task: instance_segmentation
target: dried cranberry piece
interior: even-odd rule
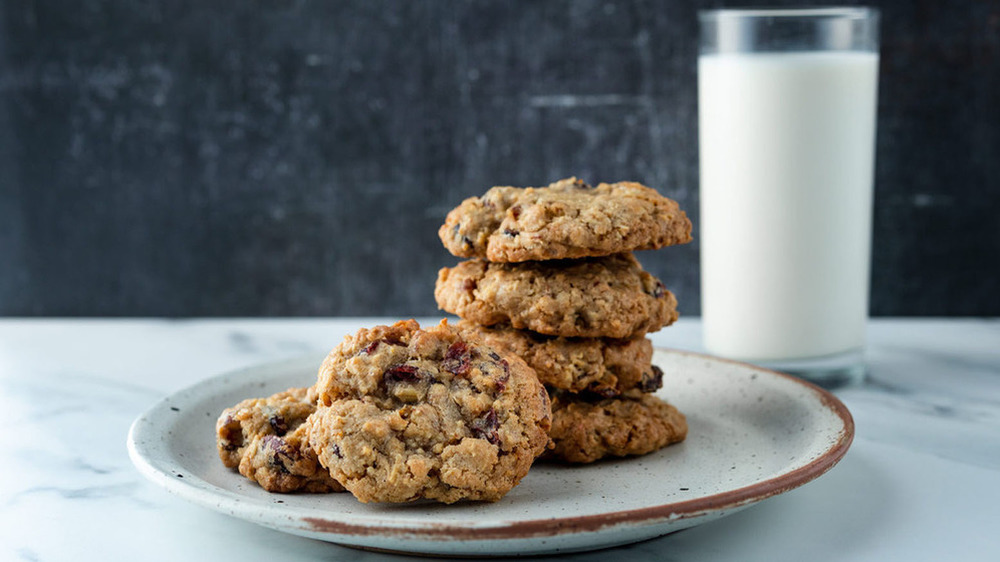
[[[378,347],[382,343],[395,346],[403,346],[407,345],[394,335],[390,335],[370,343],[361,351],[361,353],[370,354],[374,352]]]
[[[654,288],[651,294],[654,298],[661,298],[665,295],[666,291],[665,287],[661,281],[657,280]]]
[[[412,365],[400,364],[388,368],[383,375],[383,380],[388,383],[395,383],[399,382],[412,383],[418,382],[421,378],[418,368]]]
[[[273,414],[269,419],[269,423],[274,431],[278,436],[282,436],[286,434],[289,428],[285,419],[281,414]]]
[[[454,359],[459,357],[468,353],[468,345],[463,341],[457,341],[449,346],[445,356],[446,360],[450,359]]]
[[[495,410],[491,407],[485,415],[472,421],[470,428],[474,437],[485,439],[492,444],[498,444],[500,439],[497,431],[499,423]]]
[[[463,248],[468,249],[472,248],[473,242],[470,238],[460,233],[461,227],[461,222],[453,227],[453,235],[456,240],[459,241]]]
[[[499,359],[498,363],[502,368],[502,373],[496,379],[496,388],[497,392],[503,392],[505,389],[510,376],[510,372],[509,363],[504,359],[497,357]]]
[[[341,450],[339,446],[335,443],[333,444],[332,445],[332,450],[333,454],[337,456],[339,458],[344,458]]]
[[[638,386],[642,392],[647,393],[653,392],[662,387],[663,371],[658,367],[654,365],[652,367],[652,373],[643,373],[643,375]]]
[[[472,293],[478,286],[477,280],[472,279],[466,279],[463,283],[463,287],[464,291]]]
[[[590,389],[591,392],[605,399],[610,398],[614,398],[620,395],[620,392],[615,388],[611,386],[598,386]]]
[[[286,441],[280,437],[273,435],[267,435],[263,437],[264,446],[276,453],[287,453],[290,449]]]
[[[520,215],[522,210],[520,206],[521,205],[513,205],[509,210],[513,219],[517,220],[518,219]]]
[[[273,455],[269,458],[269,464],[284,473],[290,473],[285,464],[285,460],[294,463],[302,458],[298,450],[289,446],[285,440],[274,435],[268,435],[264,437],[264,446],[272,451]]]
[[[444,370],[460,376],[467,374],[471,367],[471,363],[474,353],[465,342],[459,341],[454,343],[449,347],[441,364],[441,368]]]

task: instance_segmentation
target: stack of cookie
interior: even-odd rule
[[[591,187],[574,177],[540,188],[494,187],[481,197],[469,198],[449,213],[439,233],[444,246],[455,256],[471,259],[440,271],[434,295],[440,308],[461,317],[460,330],[490,345],[522,357],[550,391],[553,412],[550,457],[580,464],[606,457],[644,454],[685,439],[687,428],[683,414],[652,394],[662,385],[662,372],[652,364],[652,345],[646,335],[672,323],[677,319],[676,300],[657,278],[644,271],[631,252],[690,242],[691,224],[677,203],[638,183],[626,182]]]

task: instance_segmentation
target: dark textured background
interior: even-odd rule
[[[573,174],[589,181],[640,180],[679,200],[697,224],[696,10],[719,2],[589,1],[563,2],[242,2],[40,1],[12,0],[0,3],[0,315],[428,315],[436,312],[432,291],[437,268],[457,262],[440,247],[435,231],[449,208],[495,184],[538,185]],[[871,313],[878,315],[1000,315],[1000,2],[935,2],[884,1]],[[677,293],[683,314],[699,313],[698,244],[640,254],[643,263]]]

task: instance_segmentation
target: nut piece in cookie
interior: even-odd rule
[[[652,394],[631,392],[621,397],[594,401],[583,400],[578,396],[555,391],[552,398],[553,406],[553,421],[550,435],[555,447],[546,453],[546,457],[572,463],[589,463],[607,457],[619,457],[646,454],[686,439],[688,427],[685,416],[673,406]]]
[[[515,263],[494,263],[479,259],[469,260],[439,271],[435,289],[435,297],[440,308],[472,322],[487,326],[502,324],[551,336],[630,339],[639,337],[673,323],[678,318],[676,298],[657,278],[644,271],[632,254],[618,254],[601,258]]]
[[[316,455],[308,444],[309,416],[316,410],[315,397],[308,388],[293,388],[266,398],[245,400],[223,412],[217,420],[217,444],[220,457],[226,467],[238,469],[241,474],[270,492],[335,492],[344,490],[318,462]]]
[[[504,324],[488,327],[461,319],[457,326],[463,333],[480,340],[496,349],[509,352],[522,358],[536,373],[540,381],[547,387],[577,393],[588,393],[607,398],[614,397],[633,389],[648,392],[656,391],[662,384],[662,371],[651,363],[653,348],[651,341],[644,337],[631,339],[593,338],[571,338],[545,335],[525,330],[518,330]]]
[[[309,436],[323,466],[362,502],[406,502],[424,498],[449,503],[461,500],[498,500],[522,480],[536,457],[547,447],[551,413],[548,395],[533,372],[521,359],[466,338],[446,322],[425,330],[412,320],[360,331],[334,348],[321,367],[316,388],[320,401]]]
[[[602,256],[637,250],[654,249],[691,241],[691,222],[675,201],[662,196],[653,189],[634,182],[603,183],[594,188],[575,178],[568,178],[540,188],[493,187],[482,196],[467,199],[449,213],[438,233],[442,243],[454,256],[484,258],[494,262],[515,262]]]

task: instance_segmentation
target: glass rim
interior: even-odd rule
[[[863,6],[830,6],[828,7],[791,8],[725,8],[700,10],[698,14],[700,20],[705,21],[724,19],[753,19],[762,18],[785,19],[808,18],[837,18],[862,19],[879,16],[879,8]]]

